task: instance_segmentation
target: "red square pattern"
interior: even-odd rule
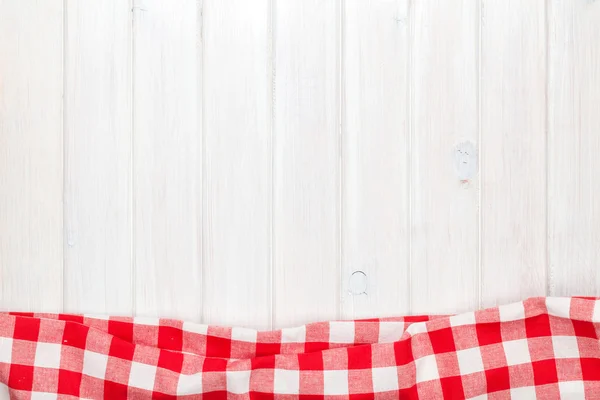
[[[516,395],[555,399],[567,393],[579,398],[594,398],[600,390],[600,347],[597,342],[600,329],[600,301],[591,298],[555,299],[533,298],[523,302],[461,315],[450,320],[448,316],[432,316],[384,319],[412,327],[389,343],[377,343],[389,326],[380,331],[380,320],[347,321],[332,326],[330,343],[330,324],[326,322],[311,324],[294,331],[294,336],[282,331],[256,332],[192,324],[186,326],[182,321],[152,319],[137,323],[130,318],[93,318],[67,314],[0,313],[0,383],[7,384],[15,397],[31,399],[33,392],[52,393],[61,398],[128,398],[176,399],[186,394],[193,398],[237,400],[252,397],[277,400],[293,399],[330,400],[445,398],[470,398],[486,395],[489,400],[508,399]],[[436,360],[417,368],[415,359],[422,357]],[[547,305],[562,317],[548,315]],[[235,337],[245,337],[249,340],[231,340]],[[156,377],[150,383],[144,376]]]
[[[34,372],[34,367],[29,365],[11,364],[8,382],[8,386],[14,389],[32,391]]]
[[[231,351],[231,341],[230,339],[213,336],[207,336],[207,346],[206,357],[219,357],[226,358],[230,357]]]
[[[429,333],[429,338],[431,342],[431,345],[435,354],[450,352],[455,352],[456,350],[452,329],[453,328],[443,328]]]
[[[500,343],[502,342],[501,324],[498,322],[488,322],[486,323],[477,324],[476,328],[479,345],[482,346]]]
[[[181,329],[169,326],[160,326],[158,333],[158,347],[162,349],[166,349],[176,351],[182,351],[183,341],[183,337]]]
[[[105,398],[110,399],[126,399],[128,395],[128,387],[126,384],[122,384],[110,381],[105,381],[103,390]]]
[[[558,382],[557,371],[555,360],[551,359],[549,360],[545,360],[532,362],[532,366],[534,375],[534,381],[535,385],[543,385]]]
[[[368,345],[364,345],[362,346],[355,346],[347,348],[348,369],[352,370],[367,369],[372,368],[372,363],[371,350],[372,346]]]
[[[40,324],[40,320],[36,318],[22,317],[17,317],[15,321],[15,326],[13,335],[13,339],[25,340],[34,342],[38,340]]]
[[[61,369],[59,372],[58,393],[61,394],[76,396],[80,396],[80,388],[82,376],[81,372],[76,372],[64,370]]]
[[[488,392],[494,392],[509,389],[511,386],[509,370],[509,367],[502,367],[500,368],[490,369],[485,371]]]
[[[108,322],[108,333],[125,341],[129,342],[133,342],[133,324],[126,322],[110,320]]]
[[[81,349],[86,349],[86,343],[89,327],[84,325],[72,322],[67,322],[64,329],[62,344],[68,346],[75,347]]]
[[[125,360],[129,360],[129,361],[133,360],[133,356],[135,351],[135,347],[132,343],[124,341],[117,337],[113,337],[110,347],[108,355],[119,358]]]
[[[177,372],[181,372],[183,364],[183,353],[166,350],[161,350],[159,355],[158,362],[158,367],[166,369],[172,371]]]
[[[454,377],[441,378],[440,381],[442,388],[443,395],[444,399],[464,399],[465,397],[463,386],[462,378],[459,376],[452,376]]]
[[[525,319],[526,331],[528,338],[538,337],[551,336],[552,334],[550,328],[549,316],[546,314],[542,314],[534,317],[530,317]]]

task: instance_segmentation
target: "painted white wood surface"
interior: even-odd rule
[[[131,202],[132,198],[131,163],[132,159],[131,44],[131,6],[120,0],[85,3],[76,0],[66,1],[65,25],[67,41],[65,47],[65,106],[64,135],[65,163],[64,222],[65,226],[64,247],[64,307],[67,312],[104,312],[128,315],[133,311]]]
[[[213,324],[235,324],[265,329],[271,327],[271,221],[272,177],[271,173],[272,135],[272,74],[270,1],[227,0],[223,1],[207,1],[203,10],[204,102],[205,205],[204,234],[204,321]]]
[[[546,294],[546,200],[546,66],[545,1],[506,1],[484,0],[482,4],[481,47],[481,151],[481,263],[482,306],[490,306],[514,301],[530,296],[537,296]]]
[[[448,0],[258,0],[105,1],[84,6],[75,1],[0,0],[0,309],[155,315],[266,329],[325,319],[456,311],[502,303],[534,295],[600,295],[600,232],[598,160],[600,149],[600,3],[586,0]]]
[[[409,311],[409,201],[408,196],[409,180],[409,30],[407,1],[367,2],[360,0],[346,0],[344,6],[342,60],[343,109],[342,132],[342,211],[342,318],[357,318],[375,315],[391,315]]]
[[[63,0],[38,1],[25,0],[21,1],[0,1],[0,297],[2,307],[18,310],[60,310],[62,306],[63,272],[63,107]]]
[[[427,0],[413,3],[413,41],[411,51],[411,200],[411,299],[413,312],[425,313],[432,309],[447,313],[472,309],[477,306],[478,278],[478,211],[477,204],[479,183],[476,175],[469,178],[461,177],[454,162],[458,151],[470,153],[464,159],[476,164],[469,150],[469,142],[476,146],[478,126],[477,97],[478,89],[477,63],[478,59],[478,4],[470,0],[448,2],[444,0]]]
[[[273,227],[274,325],[281,326],[318,319],[339,317],[340,293],[340,107],[340,61],[339,48],[340,0],[295,0],[277,1],[274,7],[275,61],[274,148]]]
[[[136,4],[133,10],[134,32],[133,61],[133,172],[134,266],[135,312],[139,315],[167,315],[194,320],[200,319],[202,312],[202,281],[202,144],[200,87],[202,72],[201,66],[200,13],[196,0],[178,0],[174,1],[148,0]]]
[[[600,284],[600,112],[600,2],[552,0],[548,9],[550,31],[548,37],[549,65],[548,94],[548,224],[549,233],[548,240],[549,292],[554,295],[598,295]]]

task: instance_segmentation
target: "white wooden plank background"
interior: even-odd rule
[[[131,10],[117,2],[103,2],[83,3],[77,0],[65,2],[65,59],[64,141],[65,145],[64,214],[65,231],[64,242],[64,310],[90,313],[102,312],[127,315],[133,311],[131,201],[132,182],[131,177],[132,145],[131,40]]]
[[[341,0],[276,1],[273,12],[274,20],[274,153],[273,224],[274,324],[286,325],[318,319],[339,317],[340,295],[340,120],[340,61],[339,48]]]
[[[63,0],[38,1],[0,1],[0,275],[0,297],[3,308],[22,310],[34,309],[47,311],[59,309],[62,305],[63,281],[63,45]]]
[[[202,284],[201,280],[202,262],[202,145],[200,80],[202,73],[200,53],[200,21],[196,0],[178,0],[174,1],[148,0],[135,6],[133,10],[134,39],[133,44],[133,161],[134,309],[139,316],[168,315],[180,318],[199,319],[202,313]]]
[[[539,295],[600,295],[600,180],[598,158],[600,139],[600,2],[584,0],[388,0],[130,1],[110,0],[84,5],[76,1],[0,0],[0,309],[58,311],[164,316],[265,329],[325,319],[459,311]]]
[[[600,259],[600,158],[598,152],[600,145],[600,2],[578,2],[552,0],[548,9],[550,31],[548,35],[549,68],[548,91],[548,230],[548,275],[549,292],[555,295],[567,295],[573,291],[597,295],[600,287],[600,269],[598,263]]]
[[[358,318],[376,315],[391,315],[409,312],[410,289],[409,258],[409,200],[407,195],[409,182],[409,46],[408,1],[367,2],[360,0],[346,0],[344,10],[342,54],[343,115],[342,126],[342,269],[341,277],[343,318]]]
[[[482,305],[491,306],[546,293],[546,209],[547,205],[546,178],[546,86],[545,1],[506,1],[484,0],[482,6],[481,45],[481,147],[481,179],[482,183],[481,204],[481,273]]]
[[[203,267],[204,285],[204,322],[214,324],[234,324],[264,328],[271,327],[271,285],[272,135],[272,75],[270,5],[268,1],[227,0],[223,1],[207,1],[204,8],[204,101],[205,207],[204,232],[205,254]]]
[[[411,66],[411,212],[411,266],[412,312],[423,313],[433,308],[446,313],[471,309],[477,306],[478,276],[478,210],[477,206],[478,176],[468,178],[460,175],[454,163],[459,150],[470,154],[464,159],[476,165],[473,152],[469,152],[470,144],[476,147],[478,122],[477,103],[478,76],[477,72],[478,36],[478,4],[470,0],[448,2],[444,0],[426,0],[413,3]]]

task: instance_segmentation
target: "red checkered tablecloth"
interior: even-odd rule
[[[317,323],[275,331],[263,332],[242,328],[226,328],[166,319],[12,313],[0,313],[0,398],[23,399],[229,399],[442,399],[530,399],[600,399],[600,301],[592,298],[549,298],[530,298],[522,302],[451,316],[407,317]]]

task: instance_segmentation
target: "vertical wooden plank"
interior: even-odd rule
[[[62,304],[63,247],[63,153],[62,119],[63,107],[63,0],[40,1],[24,0],[20,1],[0,1],[0,298],[0,305],[3,309],[37,311],[60,311]]]
[[[470,0],[449,2],[444,0],[427,0],[412,3],[414,19],[412,23],[413,38],[411,59],[412,89],[411,219],[412,233],[411,243],[412,313],[439,312],[458,312],[476,307],[478,298],[478,194],[479,182],[477,174],[478,112],[478,4]]]
[[[549,77],[548,109],[549,113],[548,140],[548,220],[549,294],[564,296],[581,295],[600,296],[600,208],[598,204],[600,197],[600,157],[600,45],[600,2],[581,0],[551,0],[549,4]]]
[[[357,318],[409,312],[408,229],[409,214],[408,169],[409,142],[408,67],[409,43],[408,4],[406,0],[378,2],[367,2],[360,0],[347,0],[344,4],[343,53],[343,139],[342,246],[342,317]]]
[[[274,302],[274,320],[276,327],[338,317],[339,300],[339,140],[339,2],[331,0],[286,0],[275,3],[275,56],[274,173]]]
[[[545,295],[546,235],[546,174],[545,168],[546,146],[545,127],[546,93],[545,12],[544,1],[505,1],[483,0],[481,71],[482,75],[481,90],[482,230],[481,234],[482,284],[482,304],[488,306],[519,300],[529,296]]]
[[[200,18],[196,0],[184,0],[170,1],[148,0],[134,6],[134,235],[135,257],[135,307],[138,315],[157,315],[196,320],[201,316],[201,279],[202,141],[199,87],[201,77],[200,52]]]
[[[270,1],[227,0],[216,2],[206,2],[203,11],[204,92],[205,180],[206,195],[204,229],[204,323],[238,325],[262,329],[269,328],[271,319],[271,178],[272,64],[271,60]]]
[[[130,315],[132,311],[131,224],[131,57],[131,4],[119,0],[85,3],[75,0],[67,0],[66,4],[65,119],[65,310],[73,312],[89,312]]]

